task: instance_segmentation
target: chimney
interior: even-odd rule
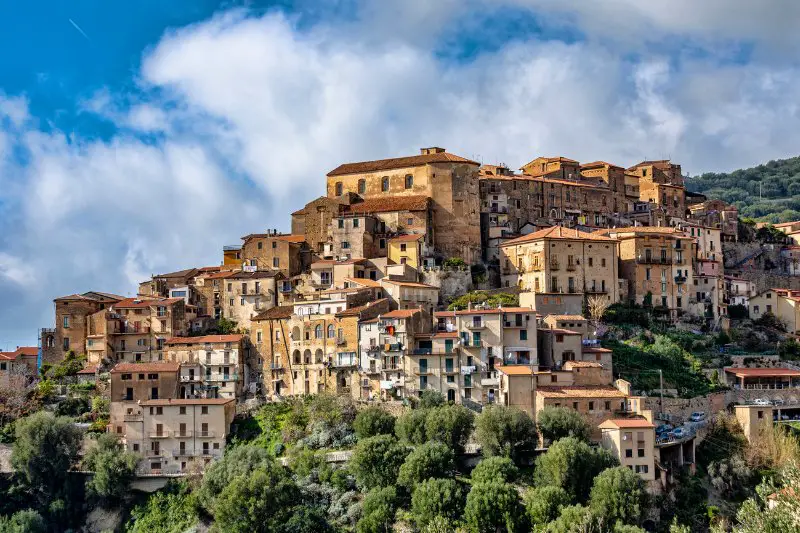
[[[429,147],[425,148],[421,148],[420,150],[422,155],[430,155],[438,153],[443,153],[446,151],[445,148],[437,147]]]

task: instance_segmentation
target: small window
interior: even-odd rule
[[[358,193],[360,194],[364,194],[366,190],[366,183],[364,179],[360,179],[359,181],[358,179]]]
[[[186,414],[186,408],[185,406],[181,406],[179,409],[179,414],[184,415]]]
[[[383,177],[382,179],[381,188],[382,192],[388,192],[389,190],[389,178],[387,177]]]
[[[343,185],[341,182],[337,182],[335,185],[335,195],[337,196],[341,196],[343,193]]]
[[[631,449],[626,449],[625,452],[625,457],[628,458],[632,458],[633,456],[633,450]]]
[[[360,220],[358,218],[354,218],[356,219],[353,219],[353,226],[354,228],[358,228],[360,224]]]
[[[202,406],[201,409],[201,414],[206,415],[208,414],[208,407],[206,406]]]
[[[413,176],[409,174],[405,176],[405,189],[411,189],[413,186]]]
[[[261,250],[262,248],[263,250],[263,242],[259,241],[257,244],[257,249]]]
[[[278,257],[274,257],[273,260],[273,267],[278,268],[280,267],[280,260]]]

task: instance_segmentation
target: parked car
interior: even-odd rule
[[[753,402],[754,405],[761,406],[771,406],[772,404],[769,400],[762,398],[758,398],[760,399],[755,399]]]
[[[694,412],[689,416],[689,421],[694,422],[702,422],[706,420],[706,413],[704,412]]]
[[[776,398],[773,400],[773,404],[777,406],[783,406],[785,403],[783,399],[781,398]]]
[[[669,437],[670,436],[676,439],[681,439],[685,438],[689,436],[689,431],[684,427],[678,427],[669,433]]]
[[[660,435],[665,434],[674,429],[674,426],[670,424],[666,423],[665,423],[656,427],[655,431],[657,435]]]

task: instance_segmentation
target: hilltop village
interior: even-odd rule
[[[477,413],[492,405],[516,407],[537,423],[541,412],[554,407],[573,409],[590,425],[590,438],[635,472],[654,495],[664,491],[680,467],[694,468],[696,446],[709,419],[719,410],[730,409],[750,437],[761,421],[793,413],[792,394],[800,385],[800,369],[772,355],[753,361],[730,355],[712,372],[696,374],[713,385],[690,398],[658,368],[635,367],[611,323],[624,312],[673,329],[716,338],[730,335],[731,319],[774,320],[787,335],[800,329],[800,291],[763,285],[750,275],[763,251],[737,258],[734,268],[725,270],[727,248],[741,250],[743,235],[768,229],[742,226],[736,207],[687,191],[680,165],[667,160],[643,161],[626,168],[602,161],[583,163],[564,157],[536,157],[516,171],[501,165],[484,165],[433,146],[416,155],[343,164],[326,173],[325,193],[291,214],[290,233],[255,228],[238,243],[220,243],[220,264],[155,275],[139,284],[136,297],[122,297],[90,286],[54,299],[54,326],[41,329],[40,345],[2,354],[0,379],[5,387],[28,386],[34,377],[74,361],[73,382],[94,384],[111,403],[102,430],[119,437],[124,450],[138,454],[137,474],[182,476],[223,456],[237,417],[254,407],[292,397],[336,395],[359,405],[413,406],[430,390]],[[781,276],[800,276],[800,253],[791,236],[800,224],[768,227],[781,259]]]

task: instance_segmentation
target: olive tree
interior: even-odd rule
[[[440,442],[431,441],[416,448],[408,455],[400,468],[397,480],[398,484],[413,490],[416,485],[430,478],[443,478],[452,476],[454,469],[454,456],[452,451],[447,445]]]

